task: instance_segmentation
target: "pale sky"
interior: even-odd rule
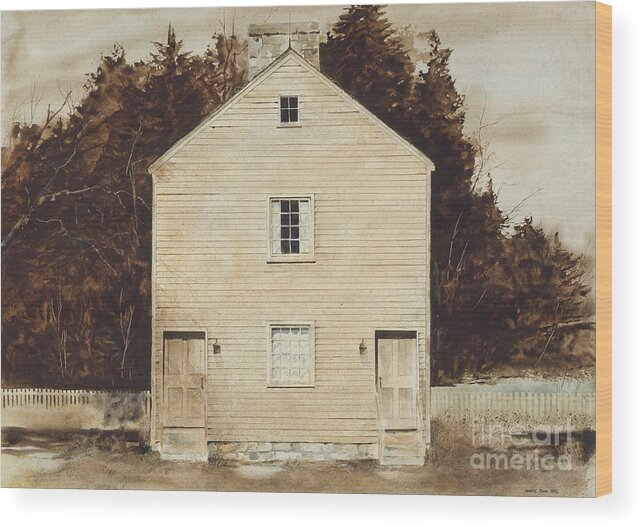
[[[515,221],[529,214],[548,231],[559,231],[563,242],[572,249],[594,255],[595,138],[594,129],[594,4],[590,2],[554,3],[391,5],[386,8],[389,19],[399,27],[411,24],[417,33],[436,28],[444,46],[452,48],[451,71],[459,91],[466,97],[468,131],[476,130],[483,107],[487,122],[499,122],[489,129],[497,165],[492,175],[502,209],[510,212],[525,198],[535,192],[515,213]],[[73,89],[74,101],[80,101],[87,73],[94,72],[101,54],[109,53],[115,42],[124,46],[129,61],[146,57],[153,48],[152,41],[164,41],[170,21],[186,49],[201,53],[224,18],[223,8],[2,12],[2,137],[13,119],[31,121],[30,96],[33,85],[41,100],[34,117],[41,120],[48,104],[59,105],[65,92]],[[324,34],[341,13],[342,5],[316,7],[226,8],[224,17],[230,26],[234,13],[237,33],[244,36],[249,23],[279,22],[296,21],[318,21]]]

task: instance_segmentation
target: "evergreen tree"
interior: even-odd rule
[[[412,75],[414,66],[390,23],[385,17],[384,6],[378,5],[353,5],[340,15],[339,20],[328,34],[327,42],[320,47],[320,62],[321,70],[345,90],[381,119],[397,128],[401,126],[404,105],[412,87]]]
[[[143,112],[145,119],[144,125],[146,129],[158,131],[161,135],[169,140],[180,137],[189,132],[191,126],[199,120],[207,103],[208,97],[194,81],[196,76],[195,67],[204,63],[193,60],[190,53],[182,51],[183,45],[182,41],[176,39],[174,28],[170,25],[168,29],[167,43],[154,42],[156,50],[152,55],[150,76],[145,87],[146,96],[144,100]]]
[[[497,206],[497,198],[490,182],[486,189],[478,192],[472,181],[476,155],[475,148],[464,133],[465,110],[464,99],[457,91],[448,65],[453,50],[442,47],[436,31],[420,35],[427,40],[426,62],[417,74],[408,110],[409,134],[411,141],[434,161],[436,168],[432,176],[432,197],[431,210],[432,230],[431,275],[433,298],[433,362],[447,372],[469,363],[463,358],[471,358],[480,347],[481,335],[487,335],[486,340],[493,337],[487,333],[493,326],[484,319],[493,317],[485,301],[491,298],[486,273],[491,270],[502,254],[502,239],[507,220]]]
[[[462,195],[470,194],[471,180],[475,162],[475,150],[470,141],[465,137],[464,130],[465,113],[464,106],[464,97],[457,92],[455,82],[450,73],[449,62],[452,53],[451,49],[441,47],[440,39],[435,31],[419,35],[427,39],[428,59],[416,77],[413,92],[408,110],[413,132],[411,140],[416,146],[429,155],[436,165],[436,171],[433,182],[439,191],[451,190],[455,193]]]

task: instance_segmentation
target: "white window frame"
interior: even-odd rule
[[[310,388],[315,387],[315,325],[314,321],[269,321],[266,326],[266,364],[267,368],[266,379],[267,388]],[[272,381],[272,329],[275,327],[308,327],[309,331],[310,345],[310,380],[306,383],[277,383]]]
[[[289,93],[291,94],[279,94],[277,103],[278,113],[278,128],[297,128],[301,127],[301,97],[297,94]],[[297,98],[297,110],[298,120],[295,122],[281,122],[281,97],[293,98]]]
[[[302,195],[274,195],[268,196],[266,201],[267,219],[266,239],[267,243],[267,263],[286,263],[290,262],[305,263],[315,263],[315,198],[314,194]],[[309,229],[310,239],[310,252],[306,253],[290,254],[283,254],[281,253],[273,254],[272,249],[272,229],[271,202],[274,200],[309,200],[310,206],[310,225]]]

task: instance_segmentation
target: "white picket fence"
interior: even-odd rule
[[[2,389],[2,425],[7,426],[58,428],[125,428],[148,429],[151,413],[151,392],[36,389]],[[432,419],[463,425],[474,419],[527,425],[542,424],[563,424],[569,417],[576,427],[595,427],[595,393],[491,391],[474,387],[470,388],[454,387],[431,387],[430,406]]]
[[[595,393],[583,392],[574,393],[566,392],[500,392],[474,388],[470,389],[459,387],[432,387],[431,392],[431,416],[448,422],[463,424],[475,419],[527,425],[542,424],[564,424],[568,418],[578,428],[593,427],[595,423]]]
[[[148,428],[151,414],[151,397],[149,391],[141,391],[105,390],[101,391],[87,390],[67,390],[36,388],[2,388],[2,425],[29,428],[63,429],[67,428],[92,429],[127,429],[144,430]]]

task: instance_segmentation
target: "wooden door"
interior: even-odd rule
[[[165,333],[164,346],[164,427],[205,427],[205,337],[204,333],[195,332]]]
[[[418,375],[417,370],[417,338],[415,333],[383,333],[377,337],[378,371],[377,387],[378,391],[380,420],[384,429],[412,430],[417,428]]]

